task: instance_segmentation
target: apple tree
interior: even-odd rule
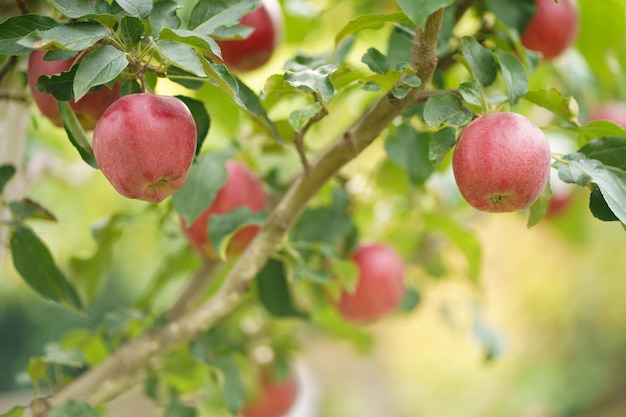
[[[4,9],[0,30],[0,82],[6,91],[5,131],[0,139],[1,242],[16,275],[43,300],[60,304],[73,314],[86,316],[124,265],[141,262],[140,245],[152,248],[145,286],[127,306],[113,302],[101,322],[89,329],[75,328],[58,335],[58,343],[23,366],[36,392],[32,404],[14,408],[4,416],[98,416],[110,400],[138,385],[169,416],[223,415],[280,416],[290,409],[299,388],[293,381],[292,359],[304,342],[298,333],[313,328],[366,350],[372,343],[366,324],[413,310],[419,304],[421,289],[415,270],[432,280],[446,274],[448,247],[462,253],[468,286],[480,282],[481,244],[466,223],[467,213],[517,211],[527,216],[529,228],[541,222],[551,206],[550,174],[589,191],[589,213],[600,221],[626,223],[626,132],[623,126],[624,111],[593,113],[583,94],[556,76],[545,75],[562,59],[588,63],[590,73],[611,88],[614,69],[626,65],[623,42],[609,37],[602,56],[581,21],[581,10],[597,7],[593,1],[554,0],[338,0],[317,2],[261,0],[50,0],[45,4],[17,0]],[[107,197],[87,243],[90,249],[64,254],[42,226],[62,237],[73,221],[54,214],[62,208],[43,204],[25,184],[34,163],[25,150],[45,134],[61,136],[84,171],[95,178],[92,186],[65,193],[64,204],[81,205]],[[120,251],[121,241],[138,230],[137,224],[150,224],[150,234],[136,237],[136,247]],[[551,151],[548,132],[566,136],[573,152]],[[315,43],[300,43],[308,30],[318,33]],[[341,12],[334,17],[321,12],[325,7]],[[298,17],[288,26],[283,18],[290,13]],[[433,239],[444,239],[446,246],[432,246]]]

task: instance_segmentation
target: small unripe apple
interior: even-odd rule
[[[93,135],[93,150],[95,159],[104,175],[116,190],[125,197],[158,203],[183,186],[194,158],[197,144],[197,134],[195,122],[189,108],[179,98],[143,93],[124,96],[114,102],[104,113],[97,123]]]
[[[262,66],[269,61],[279,41],[282,24],[282,15],[279,4],[277,0],[262,0],[261,4],[258,8],[247,14],[242,18],[240,25],[252,27],[253,31],[246,39],[232,40],[218,40],[217,42],[221,49],[222,57],[224,62],[228,67],[242,72],[256,69]]]
[[[460,192],[470,205],[479,210],[489,212],[508,212],[527,208],[538,198],[549,180],[551,161],[549,142],[543,132],[533,123],[525,117],[516,113],[502,112],[481,116],[469,124],[462,133],[453,153],[453,173]]]
[[[354,292],[343,291],[337,305],[337,309],[343,317],[352,322],[366,322],[373,321],[394,311],[400,303],[404,294],[404,261],[393,249],[388,246],[380,244],[365,244],[357,248],[351,257],[358,269],[358,279],[356,288]]]
[[[266,198],[262,183],[258,177],[245,166],[235,161],[226,161],[227,180],[218,191],[211,205],[199,215],[199,216],[189,227],[181,216],[183,231],[194,248],[203,256],[210,259],[216,259],[218,256],[214,250],[208,236],[208,223],[211,216],[226,214],[239,207],[247,207],[253,212],[258,212],[266,208]],[[254,238],[260,229],[259,225],[249,225],[243,227],[234,234],[228,244],[226,255],[230,257],[240,255]]]
[[[625,129],[626,129],[626,103],[618,101],[608,101],[598,106],[592,110],[589,116],[589,120],[607,120],[615,123]]]
[[[282,381],[275,381],[263,377],[260,396],[252,403],[248,404],[242,409],[241,414],[244,417],[280,417],[286,414],[292,407],[296,399],[298,388],[297,381],[291,377]]]
[[[44,56],[47,51],[43,50],[36,50],[31,53],[29,57],[28,72],[28,81],[31,93],[35,102],[42,114],[48,118],[55,125],[61,127],[62,123],[61,115],[58,106],[58,102],[52,94],[43,93],[35,87],[39,77],[43,75],[49,76],[70,70],[75,58],[61,61],[45,61]],[[92,130],[103,113],[113,102],[120,98],[120,84],[116,83],[111,90],[106,85],[96,91],[87,94],[78,101],[69,101],[71,107],[76,114],[82,127],[86,130]]]
[[[557,3],[553,0],[536,0],[536,10],[526,28],[524,29],[521,40],[522,44],[527,48],[534,51],[542,53],[544,59],[549,60],[558,56],[573,44],[577,37],[579,25],[579,18],[577,10],[572,0],[561,0]]]

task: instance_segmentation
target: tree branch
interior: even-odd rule
[[[163,327],[145,334],[125,344],[103,362],[86,372],[65,388],[49,399],[51,407],[57,407],[70,399],[100,404],[123,392],[141,376],[142,369],[157,356],[194,339],[232,311],[237,306],[248,289],[251,282],[270,257],[290,227],[302,212],[310,200],[344,165],[355,157],[372,142],[409,106],[414,103],[421,90],[425,89],[437,63],[436,43],[443,15],[443,8],[428,17],[424,30],[417,30],[412,51],[416,54],[411,61],[422,82],[421,86],[410,92],[404,99],[398,99],[389,93],[382,97],[337,140],[334,145],[313,164],[308,174],[301,174],[292,185],[270,214],[266,224],[229,272],[222,285],[212,297],[196,308],[184,314]]]

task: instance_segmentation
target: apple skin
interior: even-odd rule
[[[352,294],[344,290],[337,305],[338,311],[346,320],[357,323],[372,322],[390,313],[396,309],[402,300],[404,293],[404,277],[405,265],[402,259],[391,247],[380,244],[363,244],[356,249],[350,258],[357,266],[359,273],[356,289]]]
[[[522,44],[527,48],[534,51],[542,53],[544,59],[550,60],[558,56],[562,53],[574,43],[578,34],[579,24],[579,18],[577,10],[572,0],[561,0],[557,3],[553,0],[536,0],[536,11],[527,26],[524,30],[521,39]]]
[[[222,57],[223,62],[231,69],[241,72],[250,71],[259,68],[268,62],[272,55],[279,41],[281,29],[283,24],[280,6],[277,0],[262,0],[261,4],[258,8],[247,14],[243,17],[240,23],[241,25],[252,27],[254,30],[247,38],[238,40],[218,40],[217,42],[221,49]]]
[[[588,120],[607,120],[615,123],[625,129],[626,129],[626,103],[621,102],[617,101],[610,101],[603,103],[593,109],[589,116]]]
[[[194,248],[204,257],[208,259],[217,259],[218,257],[212,246],[207,233],[208,223],[211,215],[215,214],[219,215],[228,213],[238,207],[247,207],[253,212],[258,212],[264,209],[267,203],[263,185],[259,178],[245,166],[235,161],[227,161],[225,165],[227,172],[227,179],[217,193],[213,202],[189,227],[181,216],[181,225],[186,236]],[[232,236],[226,252],[228,258],[240,255],[254,238],[260,229],[259,225],[249,225],[243,227]]]
[[[123,96],[112,104],[99,119],[93,134],[93,150],[95,159],[104,175],[116,190],[125,197],[158,203],[183,186],[194,158],[197,144],[197,134],[195,122],[190,111],[182,101],[174,97],[142,93]]]
[[[295,402],[298,389],[298,385],[295,379],[289,378],[282,381],[272,381],[265,377],[262,381],[262,391],[259,398],[254,402],[245,406],[241,411],[241,415],[245,417],[280,417],[286,414],[291,408]]]
[[[551,163],[551,158],[549,142],[543,132],[533,123],[525,117],[516,113],[503,112],[484,115],[476,119],[467,126],[461,135],[453,153],[453,172],[458,187],[462,195],[469,204],[479,210],[489,212],[511,212],[529,207],[541,194],[549,179]]]
[[[43,75],[49,76],[70,70],[74,61],[74,58],[62,61],[45,61],[43,58],[47,51],[43,50],[36,50],[31,53],[29,57],[28,70],[28,81],[31,93],[36,104],[44,116],[51,120],[54,125],[62,127],[62,121],[57,101],[52,94],[42,93],[35,86],[39,77]],[[111,90],[106,85],[96,91],[87,94],[78,101],[73,100],[69,102],[71,107],[76,114],[83,129],[88,130],[93,130],[98,120],[108,107],[115,101],[120,98],[120,84],[117,82]]]

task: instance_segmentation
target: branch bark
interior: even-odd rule
[[[411,62],[422,82],[420,87],[411,91],[404,99],[398,99],[389,94],[382,97],[340,137],[311,167],[308,173],[301,174],[271,212],[266,224],[230,271],[220,288],[212,297],[196,308],[185,313],[165,326],[141,336],[123,346],[103,362],[82,375],[71,384],[49,399],[49,404],[55,408],[70,399],[98,404],[105,402],[127,389],[141,377],[142,369],[157,356],[190,341],[209,329],[237,306],[248,289],[251,282],[270,257],[285,234],[320,188],[328,181],[348,162],[354,158],[371,143],[409,106],[417,101],[422,91],[426,89],[437,64],[436,45],[443,15],[443,8],[429,16],[424,28],[416,32],[413,48],[414,55]]]

